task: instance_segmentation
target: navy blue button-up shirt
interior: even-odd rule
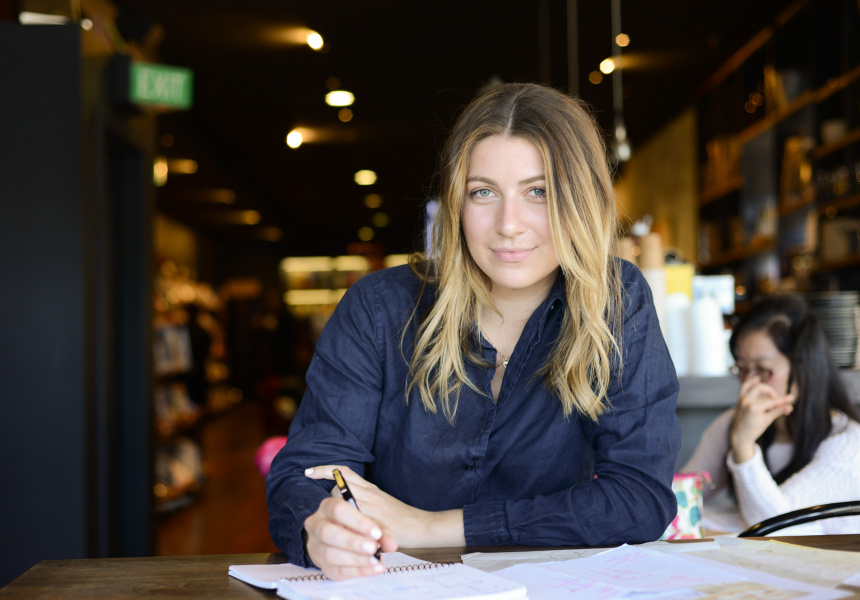
[[[463,508],[466,545],[605,545],[656,540],[676,515],[677,503],[670,486],[681,434],[675,414],[678,382],[661,333],[647,283],[635,265],[622,261],[624,304],[621,377],[614,377],[609,390],[610,409],[595,422],[575,414],[565,420],[559,400],[535,374],[545,362],[560,329],[565,308],[564,281],[560,275],[548,298],[531,314],[507,366],[497,403],[493,403],[490,385],[495,370],[466,362],[469,375],[485,395],[463,386],[453,426],[441,412],[428,413],[415,391],[407,403],[405,389],[418,316],[412,317],[420,282],[405,265],[363,277],[347,292],[323,331],[307,375],[308,388],[289,433],[289,441],[275,459],[266,481],[272,539],[294,564],[308,565],[301,536],[304,521],[329,494],[333,482],[305,478],[305,468],[326,464],[346,465],[404,503],[430,511]],[[491,365],[497,361],[493,347],[484,343],[479,350]],[[421,315],[434,298],[430,288],[414,315]]]

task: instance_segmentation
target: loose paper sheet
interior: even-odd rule
[[[763,572],[701,558],[703,552],[687,551],[666,554],[650,548],[622,546],[617,548],[587,557],[565,561],[536,564],[522,564],[499,570],[496,574],[516,580],[527,585],[530,600],[553,600],[570,597],[575,593],[578,600],[772,600],[834,600],[851,594],[845,592],[781,577]]]

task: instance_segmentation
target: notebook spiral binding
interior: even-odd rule
[[[396,566],[387,569],[382,575],[393,573],[416,571],[422,571],[451,566],[458,563],[448,562],[441,562],[439,563],[422,563]],[[280,578],[279,581],[331,581],[327,576],[321,574],[308,575],[293,577]]]

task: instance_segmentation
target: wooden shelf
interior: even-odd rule
[[[860,140],[860,127],[858,127],[834,142],[822,145],[812,150],[810,153],[810,158],[817,160],[844,148]]]
[[[839,260],[819,263],[814,269],[816,272],[835,271],[855,267],[860,265],[860,255],[853,255]]]
[[[800,210],[811,206],[815,203],[816,197],[816,189],[812,186],[808,186],[802,193],[799,200],[789,203],[785,202],[781,198],[778,210],[780,217],[784,217]]]
[[[718,199],[738,190],[743,186],[743,179],[737,176],[730,179],[724,183],[706,190],[703,190],[699,197],[699,206],[704,206]]]
[[[833,208],[840,210],[854,208],[860,206],[860,194],[856,194],[839,199],[827,202],[819,206],[818,211],[820,215],[826,215],[828,209]]]
[[[711,268],[724,266],[772,249],[774,248],[774,241],[772,238],[757,241],[747,246],[722,252],[716,255],[708,262],[701,265],[702,268]]]
[[[736,136],[739,143],[743,145],[794,114],[806,106],[819,103],[845,88],[860,77],[860,66],[859,64],[841,75],[830,80],[827,84],[816,90],[808,90],[802,93],[786,106],[779,110],[775,111],[740,131]]]

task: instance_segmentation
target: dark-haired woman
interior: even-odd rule
[[[715,420],[706,430],[695,453],[684,467],[684,471],[710,471],[714,485],[705,495],[705,514],[708,515],[708,500],[732,483],[744,527],[792,510],[830,502],[860,499],[860,416],[853,405],[829,351],[823,332],[805,302],[796,296],[773,296],[758,302],[737,324],[729,343],[737,365],[733,369],[741,381],[738,404]],[[804,528],[803,533],[860,533],[860,517],[825,520]]]

